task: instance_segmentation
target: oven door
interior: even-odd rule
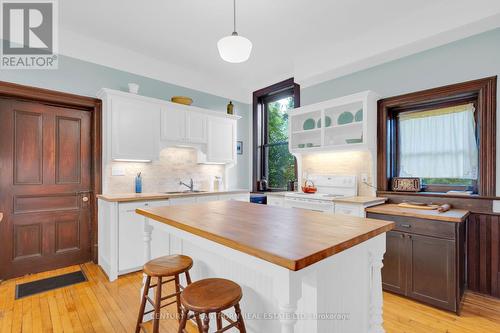
[[[285,207],[292,208],[297,208],[323,212],[329,212],[334,213],[334,203],[329,201],[325,201],[309,199],[305,198],[299,198],[285,197]]]

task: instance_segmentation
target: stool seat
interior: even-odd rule
[[[172,255],[168,256],[163,256],[152,260],[146,263],[143,268],[144,272],[148,275],[153,277],[172,276],[188,271],[193,265],[193,261],[190,257],[182,255]]]
[[[214,278],[210,278],[195,282],[186,287],[181,294],[181,302],[184,307],[189,310],[202,313],[215,312],[219,312],[234,306],[239,303],[242,297],[242,291],[240,286],[234,282],[226,279]]]

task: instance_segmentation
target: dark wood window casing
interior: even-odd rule
[[[477,185],[477,193],[482,196],[495,196],[496,188],[496,87],[497,76],[450,85],[388,98],[383,99],[378,101],[378,148],[377,169],[378,191],[391,191],[391,178],[397,176],[398,169],[397,114],[403,112],[438,108],[473,102],[475,106],[477,134],[479,142],[479,175]],[[440,191],[440,186],[434,186],[427,190]],[[441,191],[446,189],[441,187]]]
[[[254,92],[253,95],[253,141],[252,148],[253,152],[252,175],[253,182],[252,187],[253,191],[257,191],[257,183],[265,172],[265,161],[264,150],[258,148],[267,143],[267,115],[266,104],[292,95],[294,98],[294,107],[300,107],[300,86],[294,82],[294,78],[291,78]]]

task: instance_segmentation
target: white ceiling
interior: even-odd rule
[[[220,59],[216,45],[218,39],[232,33],[232,0],[150,0],[146,1],[126,0],[59,0],[61,38],[60,45],[61,53],[226,97],[249,103],[252,91],[293,76],[301,85],[306,86],[349,73],[500,26],[500,0],[237,0],[237,31],[254,42],[250,61],[240,64],[229,64]]]

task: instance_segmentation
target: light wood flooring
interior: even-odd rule
[[[139,295],[142,279],[142,273],[128,274],[111,283],[95,264],[88,263],[81,266],[90,281],[14,301],[14,289],[17,284],[79,270],[81,267],[75,266],[6,281],[0,284],[0,333],[29,332],[134,332],[138,308]],[[462,315],[458,316],[384,292],[384,326],[387,333],[431,333],[435,332],[464,333],[500,333],[500,300],[468,292],[465,297]],[[177,322],[172,319],[164,319],[161,324],[160,331],[165,333],[170,332],[177,332]],[[170,313],[176,313],[173,305],[166,308]],[[190,332],[196,332],[191,327]]]

